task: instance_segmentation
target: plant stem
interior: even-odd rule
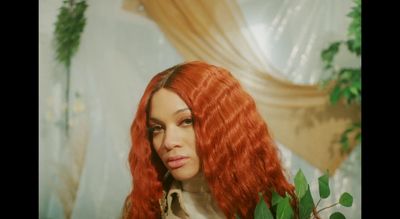
[[[321,198],[320,198],[315,207],[316,208],[317,208],[321,200]]]
[[[340,204],[338,202],[336,203],[321,209],[317,211],[317,213],[321,212],[321,211],[326,209],[329,208],[333,207],[338,204]]]
[[[319,215],[318,216],[318,212],[316,212],[316,207],[314,207],[312,212],[313,216],[313,219],[321,219]]]
[[[70,136],[69,135],[69,96],[70,78],[70,66],[68,63],[67,67],[67,71],[66,88],[66,101],[65,118],[65,123],[66,137]]]

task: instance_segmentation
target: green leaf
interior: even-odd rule
[[[329,218],[330,219],[346,219],[344,215],[343,214],[339,212],[334,212],[336,213],[331,214]]]
[[[353,82],[353,87],[354,87],[360,91],[361,91],[361,80],[358,80]]]
[[[359,90],[355,87],[350,87],[350,92],[354,95],[358,95],[359,94]]]
[[[357,46],[354,39],[350,39],[352,40],[349,40],[346,42],[348,50],[353,53],[356,53],[357,51],[357,47],[355,46]]]
[[[289,197],[285,197],[278,203],[277,210],[276,219],[292,219],[293,215],[293,211],[290,204],[289,199]]]
[[[362,139],[361,134],[361,132],[359,132],[356,136],[355,138],[357,142],[361,142],[361,137]]]
[[[339,203],[343,206],[347,207],[351,207],[353,202],[353,197],[348,193],[346,192],[342,194],[339,200]]]
[[[274,218],[271,212],[267,206],[261,193],[259,193],[259,199],[260,199],[255,209],[254,216],[255,219],[274,219]]]
[[[58,61],[62,63],[68,68],[69,68],[71,61],[72,56],[75,54],[79,46],[80,36],[83,31],[86,22],[86,18],[84,17],[84,13],[87,7],[86,1],[81,1],[77,3],[72,4],[68,1],[64,1],[63,5],[59,10],[59,14],[58,14],[54,32],[55,36],[56,50],[56,57]]]
[[[307,181],[301,169],[299,169],[299,170],[295,176],[294,181],[295,185],[295,189],[297,197],[300,199],[303,197],[307,189],[308,185]]]
[[[272,192],[271,205],[274,206],[283,199],[277,192],[274,191]]]
[[[235,219],[240,219],[240,215],[239,217],[236,213],[235,215]]]
[[[348,27],[348,37],[352,39],[347,40],[347,45],[350,52],[355,53],[358,57],[361,53],[361,2],[359,2],[355,1],[356,5],[357,6],[353,7],[351,12],[346,15],[351,18],[351,22],[349,26]]]
[[[330,101],[334,106],[339,100],[341,95],[341,91],[340,86],[336,85],[332,91],[330,97]]]
[[[300,199],[299,206],[299,218],[302,219],[310,219],[310,216],[312,211],[314,207],[314,204],[312,196],[310,192],[309,185],[306,192],[304,196]]]
[[[348,88],[349,87],[355,87],[356,89],[361,91],[361,73],[360,69],[355,69],[343,68],[345,69],[340,69],[338,76],[338,80],[336,85],[344,89]]]
[[[339,73],[339,76],[341,80],[350,80],[352,76],[354,73],[353,74],[353,69],[349,69],[345,68],[346,69],[341,69]]]
[[[319,191],[320,197],[324,199],[328,197],[330,194],[329,181],[329,177],[328,173],[325,173],[324,175],[318,178],[319,187]]]
[[[342,91],[343,96],[347,99],[345,100],[348,100],[352,98],[352,95],[349,87],[345,87]]]
[[[328,69],[332,67],[332,63],[334,58],[339,51],[340,45],[343,42],[338,41],[338,42],[331,43],[328,48],[322,51],[321,53],[321,57],[324,63],[325,69]]]

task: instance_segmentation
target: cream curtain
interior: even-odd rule
[[[154,74],[170,66],[183,61],[183,59],[155,23],[144,17],[122,10],[121,5],[124,0],[113,1],[105,0],[88,0],[87,22],[78,51],[72,62],[71,71],[71,118],[74,118],[71,129],[76,134],[73,139],[85,141],[67,143],[63,137],[62,126],[58,123],[63,120],[65,83],[64,70],[55,60],[53,41],[54,24],[62,1],[39,0],[39,145],[39,218],[64,218],[63,211],[64,206],[60,196],[56,191],[66,174],[75,172],[73,166],[61,166],[78,157],[83,157],[83,163],[79,164],[82,169],[81,175],[75,179],[80,185],[74,185],[76,197],[72,210],[71,219],[97,218],[102,219],[118,218],[124,200],[132,185],[127,160],[130,145],[129,130],[138,102],[147,83]],[[361,148],[357,147],[335,173],[330,180],[331,190],[331,197],[321,202],[320,206],[336,202],[344,191],[350,192],[354,198],[354,204],[352,208],[335,207],[326,211],[321,217],[328,218],[330,213],[337,210],[343,212],[347,218],[361,218],[361,164],[360,160]],[[322,174],[319,170],[287,148],[283,142],[277,145],[281,150],[284,165],[292,177],[300,167],[311,184],[310,185],[313,198],[318,197],[318,177]],[[316,126],[314,117],[324,121],[345,118],[346,114],[339,114],[328,117],[323,109],[319,115],[314,107],[313,117],[306,120],[311,127]],[[137,5],[131,8],[137,13],[146,15],[144,8]],[[288,114],[282,106],[282,112],[277,109],[277,117]],[[277,120],[285,132],[284,122],[289,119]],[[253,6],[252,0],[240,0]],[[84,149],[72,154],[75,148]],[[272,114],[268,120],[274,119]],[[302,139],[295,137],[293,141]],[[305,131],[299,128],[299,132]]]
[[[235,1],[221,1],[201,0],[197,1],[185,0],[176,1],[172,0],[159,1],[155,0],[140,0],[147,15],[156,22],[169,40],[186,60],[203,60],[229,69],[240,80],[242,84],[255,99],[261,112],[270,128],[275,138],[294,152],[321,170],[329,169],[332,174],[347,156],[340,153],[339,135],[345,130],[347,126],[360,117],[360,109],[355,107],[347,107],[342,104],[334,107],[330,106],[328,90],[321,90],[318,85],[302,85],[296,84],[287,79],[265,59],[249,29],[238,6]],[[125,8],[130,4],[135,1],[126,1]]]

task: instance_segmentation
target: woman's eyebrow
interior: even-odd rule
[[[164,124],[162,121],[156,118],[152,117],[150,117],[149,120],[151,122],[155,122],[160,124]],[[182,108],[184,109],[180,109],[173,113],[173,115],[175,115],[181,112],[188,110],[191,110],[188,108]]]
[[[188,108],[182,108],[184,109],[180,109],[176,111],[173,115],[175,115],[181,112],[188,110],[191,110]]]
[[[163,122],[155,118],[151,117],[149,120],[149,122],[154,122],[160,124],[165,124]]]

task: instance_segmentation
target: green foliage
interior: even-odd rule
[[[75,54],[79,46],[80,38],[82,32],[85,26],[86,20],[84,13],[87,7],[86,1],[81,1],[77,3],[73,0],[65,0],[63,4],[59,10],[59,13],[55,25],[54,36],[55,34],[56,59],[66,67],[67,71],[66,90],[65,94],[66,100],[65,123],[65,128],[66,134],[68,137],[69,121],[69,101],[70,79],[70,68],[72,56]]]
[[[356,6],[352,8],[353,10],[346,16],[348,16],[353,19],[348,29],[348,35],[350,39],[347,42],[348,50],[356,54],[357,56],[361,55],[361,0],[356,0],[354,1],[356,5]]]
[[[254,219],[274,219],[274,218],[271,212],[267,206],[261,193],[259,193],[259,201],[255,209],[254,215],[255,215]]]
[[[321,56],[325,69],[331,72],[330,76],[327,80],[320,82],[324,86],[333,81],[333,88],[330,94],[330,101],[332,105],[336,105],[339,101],[343,99],[347,105],[352,105],[354,104],[361,105],[361,68],[340,68],[338,69],[334,67],[334,57],[338,54],[341,45],[344,45],[349,51],[357,56],[361,56],[361,0],[354,0],[355,5],[347,16],[351,18],[352,20],[348,28],[348,39],[344,41],[337,41],[332,43],[325,49],[321,52]],[[347,135],[349,133],[347,130],[342,135],[341,141],[342,147],[342,152],[349,152],[349,143]],[[355,128],[360,131],[360,135],[356,135],[356,143],[361,142],[361,126],[354,124],[352,124],[349,129],[355,130]]]
[[[286,197],[280,200],[277,207],[276,219],[292,219],[294,214],[291,206],[289,201],[289,197],[287,195]]]
[[[305,194],[308,186],[307,181],[302,171],[300,170],[299,170],[296,175],[294,179],[295,187],[296,194],[299,199],[301,199]]]
[[[313,209],[316,214],[324,210],[332,207],[340,203],[343,206],[348,207],[352,206],[353,198],[350,194],[346,192],[342,194],[338,203],[317,210],[316,208],[321,200],[315,205],[310,191],[310,187],[301,169],[300,168],[295,177],[295,191],[297,198],[298,211],[297,213],[292,209],[291,202],[292,197],[287,193],[283,198],[275,191],[272,192],[271,201],[271,211],[265,202],[261,193],[259,193],[259,201],[254,212],[254,218],[259,219],[290,219],[294,218],[305,219],[309,219],[313,218]],[[319,186],[319,193],[321,198],[328,198],[330,194],[329,183],[329,176],[327,172],[325,174],[318,178]],[[335,212],[330,217],[330,219],[344,219],[345,217],[341,212]],[[235,218],[239,218],[237,214]]]
[[[338,212],[334,212],[336,213],[331,214],[329,218],[330,219],[345,219],[345,217],[342,213]]]
[[[339,51],[340,45],[343,42],[335,42],[331,44],[326,50],[322,51],[321,56],[324,63],[324,67],[325,69],[329,69],[333,67],[332,64],[334,58]]]
[[[332,104],[334,105],[342,98],[346,99],[347,104],[361,104],[361,74],[360,69],[350,68],[342,68],[338,73],[337,81],[331,93],[330,99]]]
[[[343,206],[347,207],[351,207],[353,202],[353,197],[348,193],[346,192],[342,194],[339,200],[339,203]]]
[[[324,175],[318,178],[319,188],[319,193],[321,198],[326,199],[330,194],[329,181],[329,177],[328,173],[325,173]]]
[[[342,133],[340,141],[342,145],[342,152],[348,152],[350,148],[349,141],[349,135],[353,133],[356,133],[355,138],[356,141],[359,142],[361,141],[361,123],[359,122],[357,122],[353,124]]]
[[[72,1],[64,1],[62,7],[58,10],[60,10],[55,24],[55,28],[56,48],[57,60],[64,64],[68,68],[70,67],[71,59],[76,52],[79,46],[80,38],[82,32],[85,26],[86,20],[84,13],[87,7],[86,1],[82,1],[75,3]]]
[[[313,200],[310,190],[308,185],[307,184],[307,189],[303,197],[301,199],[300,197],[299,208],[299,218],[302,219],[309,219],[312,211],[315,206]]]
[[[283,198],[277,193],[274,191],[272,193],[272,198],[271,203],[272,201],[271,205],[274,206],[278,204]]]

